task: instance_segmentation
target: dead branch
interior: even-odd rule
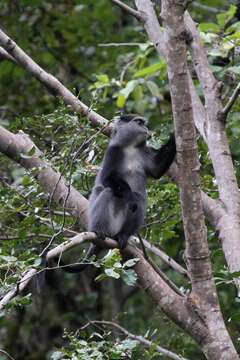
[[[151,341],[140,335],[136,335],[130,332],[125,328],[114,322],[110,321],[98,320],[93,320],[95,321],[90,321],[81,328],[83,330],[87,328],[88,326],[93,325],[103,325],[113,327],[117,329],[122,333],[127,336],[127,337],[137,341],[143,345],[148,348],[154,347],[157,351],[158,352],[172,359],[177,360],[187,360],[187,359],[168,350],[156,344]]]

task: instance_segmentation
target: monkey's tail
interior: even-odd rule
[[[89,260],[93,255],[97,255],[99,253],[100,249],[99,247],[93,244],[91,244],[84,258],[81,262],[81,264],[66,265],[61,259],[59,263],[59,264],[64,272],[71,273],[76,273],[80,272],[84,270],[90,265]]]

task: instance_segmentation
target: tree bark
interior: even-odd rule
[[[177,148],[177,160],[180,172],[180,197],[181,201],[183,222],[186,241],[186,257],[192,284],[192,290],[191,297],[194,303],[197,304],[207,326],[209,331],[209,335],[201,345],[208,359],[238,359],[238,356],[227,331],[224,324],[213,279],[207,239],[207,233],[204,218],[202,201],[200,187],[199,165],[190,88],[187,65],[187,47],[186,43],[188,36],[184,23],[184,14],[186,2],[177,0],[162,0],[162,16],[165,29],[165,43],[168,43],[167,50],[168,75],[172,102]]]

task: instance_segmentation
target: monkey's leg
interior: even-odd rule
[[[127,205],[124,199],[119,198],[115,196],[110,188],[105,188],[94,200],[91,204],[91,201],[90,201],[88,230],[95,232],[99,236],[104,238],[107,236],[114,237],[121,232],[124,224],[126,220],[127,212]]]

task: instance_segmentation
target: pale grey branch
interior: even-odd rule
[[[164,348],[160,346],[140,335],[136,335],[130,332],[129,331],[118,324],[114,322],[110,321],[98,320],[92,320],[94,321],[90,321],[81,328],[83,330],[89,326],[90,325],[95,325],[95,324],[108,326],[113,327],[117,329],[122,333],[131,339],[135,340],[142,344],[143,345],[148,348],[152,347],[156,348],[157,352],[158,352],[172,359],[177,360],[187,360],[187,359],[181,356],[176,354],[171,351]]]
[[[225,120],[227,116],[231,109],[238,97],[240,92],[240,83],[239,83],[234,90],[232,95],[226,105],[224,106],[223,111],[223,116]]]
[[[75,96],[58,80],[54,76],[49,73],[45,71],[24,52],[16,43],[1,30],[0,31],[0,44],[16,61],[21,66],[28,71],[46,87],[50,92],[56,96],[60,96],[64,100],[65,104],[70,105],[73,110],[81,114],[86,116],[91,122],[93,126],[97,126],[106,127],[105,132],[110,131],[107,127],[108,121],[103,117],[94,111],[89,107],[82,102]]]
[[[139,11],[137,11],[124,3],[123,1],[117,0],[111,0],[114,4],[118,6],[124,11],[135,17],[136,19],[140,21],[144,21],[144,19],[142,15]]]

